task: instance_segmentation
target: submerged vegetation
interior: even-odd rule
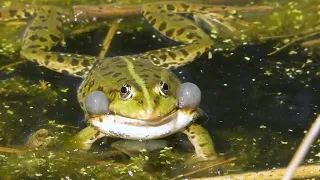
[[[84,124],[82,114],[76,99],[76,89],[81,80],[59,74],[24,61],[19,57],[20,39],[26,25],[26,21],[3,21],[0,25],[0,80],[0,174],[5,179],[42,178],[63,179],[163,179],[186,177],[205,177],[231,173],[239,173],[249,170],[261,170],[285,167],[315,116],[319,111],[319,87],[318,83],[320,74],[319,59],[320,9],[320,0],[302,0],[298,2],[292,1],[257,1],[256,4],[269,8],[246,11],[236,10],[220,11],[215,23],[216,29],[209,29],[205,21],[200,23],[216,42],[215,49],[206,57],[202,57],[197,64],[193,64],[185,71],[181,70],[183,78],[185,73],[195,74],[202,87],[204,103],[209,100],[219,104],[218,108],[214,103],[209,103],[210,107],[203,106],[210,122],[203,122],[214,137],[215,145],[222,158],[215,162],[190,162],[190,148],[183,138],[178,135],[173,143],[169,140],[154,151],[146,151],[144,146],[136,144],[128,145],[142,151],[132,152],[122,147],[114,150],[106,140],[101,140],[88,152],[65,148],[65,141],[78,132]],[[96,17],[87,17],[81,20],[79,15],[78,22],[66,22],[66,47],[57,47],[57,51],[68,51],[85,54],[97,55],[101,51],[102,37],[113,23],[117,23],[116,29],[108,35],[109,41],[116,38],[108,49],[107,56],[111,56],[143,52],[147,49],[155,49],[168,45],[167,41],[156,37],[139,15],[123,14],[124,17],[100,17],[99,21],[85,21]],[[34,4],[57,5],[78,11],[81,5],[97,5],[106,4],[108,8],[120,9],[108,4],[115,3],[125,9],[129,6],[139,7],[139,3],[148,1],[101,1],[97,4],[86,0],[70,1],[52,0],[45,2],[38,0],[10,1],[0,2],[3,8],[22,7],[25,3]],[[316,140],[303,164],[320,164],[320,141]],[[253,67],[258,69],[253,76],[241,73]],[[82,11],[94,11],[94,6],[81,6]],[[197,170],[216,163],[218,165],[197,173]],[[219,71],[214,78],[208,71]],[[280,112],[284,107],[289,109],[288,114]],[[231,74],[234,78],[233,83],[226,78]],[[230,99],[224,99],[223,93],[230,94]],[[244,84],[248,78],[252,78],[248,84]],[[221,70],[211,66],[220,66]],[[222,101],[217,103],[214,98]],[[207,4],[212,1],[202,1]],[[123,42],[129,42],[126,47]],[[223,25],[224,18],[228,19]],[[214,84],[219,88],[213,89]],[[251,6],[246,4],[242,7]],[[238,96],[233,99],[234,94]],[[233,157],[237,158],[229,161]],[[220,94],[223,98],[219,99]]]

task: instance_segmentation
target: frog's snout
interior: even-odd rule
[[[87,111],[90,115],[96,115],[109,114],[110,112],[109,105],[109,101],[108,99],[104,93],[100,91],[93,91],[91,92],[90,92],[86,99],[85,103],[85,107]]]
[[[178,108],[183,109],[187,108],[188,109],[194,109],[198,108],[199,105],[201,100],[201,91],[198,86],[193,83],[187,82],[182,84],[181,84],[176,93],[176,96],[178,100]]]

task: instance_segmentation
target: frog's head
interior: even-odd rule
[[[173,133],[183,128],[191,122],[198,114],[198,107],[201,97],[201,93],[198,87],[191,83],[181,83],[175,75],[169,71],[160,67],[157,67],[145,62],[137,61],[130,61],[126,59],[116,59],[119,61],[112,61],[105,65],[103,64],[94,71],[86,78],[79,89],[79,100],[83,102],[82,108],[88,113],[88,122],[101,131],[108,135],[130,139],[148,139],[162,137]]]

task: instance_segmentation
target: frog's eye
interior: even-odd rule
[[[133,92],[131,86],[126,84],[127,85],[123,85],[120,89],[120,95],[121,99],[126,100],[130,99],[133,95]]]
[[[162,81],[160,81],[159,90],[160,94],[163,96],[168,96],[169,94],[169,88],[168,84]]]

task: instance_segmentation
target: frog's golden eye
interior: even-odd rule
[[[166,83],[162,81],[160,81],[159,90],[159,91],[161,95],[166,97],[167,96],[169,95],[169,85]]]
[[[130,99],[133,95],[133,92],[131,86],[126,84],[127,85],[123,85],[120,89],[120,95],[121,99],[126,100]]]

